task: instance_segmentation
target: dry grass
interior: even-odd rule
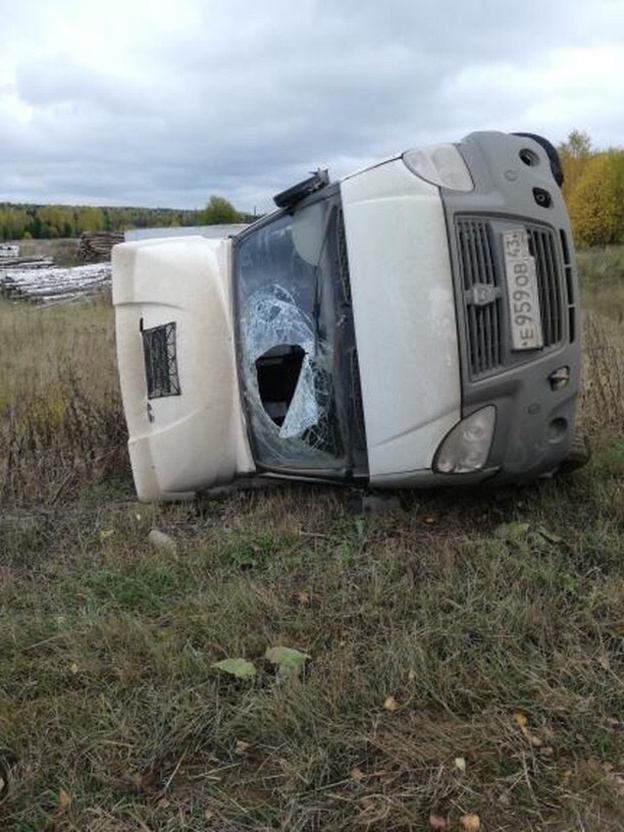
[[[0,731],[14,761],[2,828],[95,830],[150,829],[423,829],[432,810],[455,821],[463,812],[478,812],[486,829],[609,829],[609,817],[617,817],[624,744],[620,722],[624,701],[621,643],[624,576],[621,525],[605,499],[623,495],[616,479],[583,475],[575,481],[546,483],[522,492],[407,499],[402,511],[365,520],[348,514],[341,492],[288,488],[269,495],[243,494],[199,508],[150,509],[127,504],[37,517],[14,527],[2,574],[2,603],[11,613],[3,629]],[[267,646],[295,646],[313,657],[301,679],[281,681],[263,659]],[[220,675],[211,665],[220,659],[241,656],[256,662],[258,676],[247,684]],[[177,555],[151,549],[145,538],[154,524],[177,539]],[[500,525],[515,520],[530,524],[516,540]],[[383,705],[391,695],[399,706],[391,712]]]
[[[0,515],[3,554],[0,564],[0,774],[10,784],[0,797],[0,828],[17,832],[109,832],[157,830],[427,830],[431,812],[446,818],[448,830],[461,830],[460,815],[477,813],[484,831],[614,832],[624,826],[624,649],[624,478],[621,396],[622,328],[594,312],[586,328],[588,379],[582,416],[597,449],[589,466],[573,477],[540,482],[526,488],[441,494],[403,494],[400,508],[371,518],[350,513],[350,492],[298,487],[235,494],[192,506],[156,507],[110,498],[111,489],[128,482],[126,468],[85,468],[51,508],[47,500],[64,471],[42,470],[31,457],[9,493],[15,508]],[[37,397],[84,394],[85,410],[100,420],[110,406],[118,426],[120,415],[114,379],[109,309],[83,306],[81,314],[19,309],[8,342],[23,344],[16,366],[33,366],[32,374],[7,372],[3,431],[18,399],[22,420],[38,425]],[[281,679],[264,657],[267,646],[293,646],[312,656],[300,678]],[[254,662],[258,675],[247,683],[222,675],[212,665],[223,658],[242,656]],[[53,431],[40,431],[58,458],[75,431],[96,442],[90,427],[74,427],[62,416],[57,445]],[[153,526],[171,534],[177,551],[151,548],[146,537]],[[102,428],[98,454],[119,445],[123,438]],[[37,375],[43,342],[48,344],[47,372]],[[73,380],[67,388],[60,382],[69,364]]]
[[[601,432],[603,428],[619,429],[620,433],[624,432],[624,324],[595,312],[588,312],[585,317],[584,336],[585,363],[584,370],[584,390],[581,414],[582,420],[587,429],[594,433]]]
[[[586,308],[621,325],[624,321],[624,246],[582,252],[578,254],[579,270],[582,276],[583,301]],[[619,340],[623,341],[624,337],[620,335]]]
[[[620,454],[618,437],[624,436],[624,247],[582,253],[579,258],[579,266],[581,270],[585,313],[584,336],[584,391],[581,407],[581,419],[584,426],[592,435],[598,446],[605,444],[616,448],[615,453]]]
[[[108,476],[127,474],[124,422],[115,370],[113,320],[108,298],[104,296],[97,301],[42,309],[31,306],[0,302],[0,353],[4,357],[0,369],[0,441],[3,451],[0,461],[0,501],[4,504],[44,504],[75,499],[83,488]]]

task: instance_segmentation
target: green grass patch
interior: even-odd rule
[[[24,567],[17,538],[1,576],[0,603],[7,612],[0,655],[0,731],[12,759],[9,792],[0,807],[3,829],[66,828],[138,829],[273,828],[391,829],[426,828],[430,811],[456,820],[468,811],[479,813],[485,828],[602,829],[616,816],[620,822],[617,772],[624,750],[619,718],[624,708],[624,574],[622,525],[609,506],[622,497],[622,482],[589,469],[573,478],[491,493],[419,495],[393,514],[363,518],[349,514],[344,492],[289,487],[267,494],[238,494],[201,510],[124,505],[72,514],[46,533],[46,547]],[[298,675],[284,678],[264,654],[278,644],[310,655]],[[213,666],[227,658],[243,658],[257,669],[249,679],[236,679]],[[177,540],[177,552],[155,550],[146,541],[154,524]]]

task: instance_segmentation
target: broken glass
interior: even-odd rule
[[[241,386],[253,441],[259,462],[269,467],[288,468],[335,468],[343,463],[342,444],[335,401],[334,346],[335,319],[331,287],[332,259],[328,239],[332,232],[332,207],[322,200],[292,215],[281,215],[248,236],[240,245],[237,261],[237,286],[239,357]]]

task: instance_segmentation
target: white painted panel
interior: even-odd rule
[[[431,468],[434,452],[449,429],[460,419],[461,393],[455,305],[445,219],[438,189],[413,175],[399,158],[345,180],[341,185],[368,447],[371,482],[379,475],[387,483],[389,475]]]
[[[129,433],[129,447],[135,483],[139,497],[144,500],[174,498],[229,481],[237,475],[254,469],[243,422],[237,379],[230,300],[230,243],[188,237],[174,240],[154,240],[118,245],[113,252],[113,299],[116,309],[116,335],[121,390]],[[148,400],[140,321],[145,329],[176,322],[176,348],[181,394]]]

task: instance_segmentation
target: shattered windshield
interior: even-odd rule
[[[344,445],[336,397],[337,376],[335,351],[337,323],[333,293],[332,271],[336,269],[336,233],[338,213],[335,203],[322,199],[291,215],[282,214],[239,241],[236,258],[236,291],[239,361],[242,391],[257,461],[268,468],[309,469],[334,469],[344,465]]]

